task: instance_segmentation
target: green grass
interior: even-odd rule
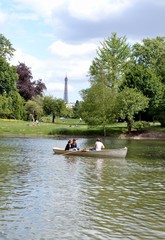
[[[103,131],[102,127],[92,127],[90,128],[83,122],[80,123],[78,119],[56,119],[56,123],[48,123],[40,122],[39,125],[33,125],[33,123],[19,120],[0,119],[0,135],[32,135],[30,134],[37,135],[70,135],[99,136],[103,136]],[[118,136],[123,133],[127,132],[127,128],[126,123],[114,123],[116,124],[109,125],[106,130],[107,136]],[[160,126],[154,125],[149,127],[149,130],[156,131],[160,131],[165,132],[165,129],[160,128]]]
[[[32,134],[41,135],[58,135],[62,134],[69,135],[83,135],[87,136],[91,135],[92,136],[99,135],[103,135],[103,129],[100,127],[87,128],[89,127],[82,122],[80,124],[78,119],[67,119],[63,120],[61,119],[57,119],[55,123],[48,123],[40,122],[39,125],[33,125],[33,123],[19,120],[0,119],[0,134],[6,135],[19,134],[24,134],[28,135]],[[111,134],[122,133],[120,132],[126,131],[126,124],[120,123],[122,124],[116,124],[112,126],[110,126],[107,130],[108,135]]]
[[[37,126],[33,126],[32,122],[29,122],[17,120],[0,120],[0,134],[45,134],[47,135],[51,129],[54,129],[54,125],[50,124],[51,123],[45,124],[47,123],[42,123]]]

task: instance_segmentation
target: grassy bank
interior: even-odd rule
[[[88,126],[84,124],[86,123],[81,122],[80,123],[78,119],[57,119],[55,123],[46,123],[42,122],[38,124],[33,124],[32,122],[28,122],[19,120],[0,119],[0,135],[2,136],[17,135],[36,135],[40,136],[45,135],[65,135],[86,136],[103,136],[103,129],[100,127],[88,128]],[[116,124],[109,125],[107,129],[107,136],[118,136],[127,132],[127,128],[126,123],[114,123]],[[155,124],[148,129],[150,131],[160,131],[165,132],[165,129],[160,128],[160,127]]]
[[[33,124],[32,122],[28,122],[19,120],[0,119],[0,135],[8,135],[17,134],[30,135],[32,134],[39,135],[81,135],[88,136],[103,135],[103,129],[100,127],[90,128],[82,122],[80,124],[79,120],[75,119],[58,119],[54,124],[50,123],[44,123],[42,122],[38,124]],[[126,125],[125,123],[121,123],[119,124],[115,124],[108,127],[107,131],[107,135],[114,135],[122,133],[126,131]]]

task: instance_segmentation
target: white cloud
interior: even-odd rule
[[[29,13],[19,14],[19,15],[16,13],[12,14],[12,17],[20,20],[38,20],[38,19],[37,15],[33,13]]]
[[[14,56],[12,60],[11,58],[11,64],[16,65],[20,64],[18,63],[20,62],[25,63],[28,67],[33,66],[34,66],[34,69],[36,65],[38,69],[40,66],[41,68],[42,62],[42,61],[37,59],[37,58],[26,53],[22,52],[22,50],[21,49],[17,49],[14,53]]]
[[[22,7],[35,12],[40,16],[45,17],[51,17],[51,16],[55,10],[59,9],[59,8],[64,5],[62,4],[66,1],[64,0],[48,0],[44,1],[38,0],[14,0],[19,6],[20,8],[22,5]],[[21,6],[20,5],[21,3]]]
[[[4,23],[7,19],[8,17],[8,15],[4,12],[0,11],[0,24]]]
[[[123,11],[132,5],[133,1],[133,0],[88,0],[82,0],[76,1],[78,0],[71,0],[69,6],[69,10],[72,16],[73,16],[79,19],[90,20],[94,21],[98,21],[102,19],[106,18],[110,16],[115,16]]]
[[[134,4],[137,0],[54,0],[56,1],[50,0],[43,1],[39,0],[14,0],[18,5],[19,3],[19,8],[25,8],[34,12],[39,16],[51,21],[53,14],[55,19],[56,18],[56,14],[59,10],[67,12],[73,17],[78,19],[85,20],[94,21],[98,21],[102,19],[104,19],[111,16],[115,16],[119,14]]]
[[[78,56],[86,55],[87,54],[92,53],[96,50],[97,46],[93,43],[83,43],[78,45],[68,44],[59,40],[55,42],[49,47],[49,48],[51,52],[58,55],[63,57]]]

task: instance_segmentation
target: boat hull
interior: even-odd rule
[[[55,154],[70,155],[81,156],[92,157],[96,157],[113,158],[125,158],[127,154],[128,149],[126,148],[128,147],[116,149],[104,149],[100,151],[96,151],[86,150],[82,149],[82,150],[75,151],[69,150],[71,151],[66,151],[62,148],[58,148],[54,147],[53,150],[53,151]]]

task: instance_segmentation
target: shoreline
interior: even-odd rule
[[[133,133],[129,134],[131,135],[127,134],[122,138],[134,139],[138,140],[147,139],[151,139],[155,140],[159,139],[161,140],[165,140],[165,132],[147,131],[149,132],[139,133]]]
[[[109,136],[103,137],[105,136],[100,136],[98,137],[105,138],[110,138],[127,139],[133,139],[138,140],[149,139],[158,140],[156,139],[165,140],[165,132],[161,132],[149,131],[151,132],[139,133],[135,132],[130,134],[121,134],[117,136]],[[74,137],[79,138],[94,138],[97,136],[93,136],[75,135],[55,135],[37,134],[0,134],[0,137],[23,138],[70,138]]]

